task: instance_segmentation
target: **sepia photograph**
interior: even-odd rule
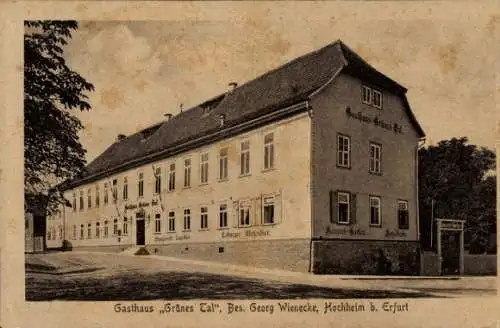
[[[496,94],[498,17],[479,11],[466,22],[464,9],[447,18],[442,9],[438,18],[370,15],[366,7],[357,15],[332,3],[216,3],[211,6],[194,3],[184,11],[173,2],[159,5],[187,15],[168,18],[142,19],[137,15],[63,15],[56,17],[30,15],[19,21],[22,41],[22,64],[19,68],[23,99],[20,107],[24,193],[23,220],[17,219],[24,245],[15,251],[25,264],[21,274],[25,304],[105,306],[112,315],[200,315],[208,313],[227,319],[245,315],[319,315],[375,312],[408,316],[415,302],[460,302],[472,298],[495,303],[497,296],[497,124]],[[89,7],[81,5],[76,8],[87,13]]]

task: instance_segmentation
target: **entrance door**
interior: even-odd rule
[[[442,274],[449,275],[460,274],[460,232],[456,231],[443,231],[442,236]]]
[[[145,220],[137,220],[136,223],[136,244],[139,245],[145,245]]]

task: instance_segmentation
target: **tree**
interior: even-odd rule
[[[85,165],[85,151],[79,140],[78,133],[83,127],[80,120],[72,114],[72,109],[87,110],[91,108],[85,93],[94,90],[94,86],[68,67],[63,56],[63,47],[71,37],[71,33],[79,27],[76,21],[25,21],[24,48],[24,141],[25,173],[24,178],[25,208],[40,208],[50,204],[47,209],[50,214],[57,206],[65,201],[60,190],[53,187],[64,180],[74,178],[80,174]]]
[[[423,247],[429,246],[433,225],[431,221],[432,217],[462,219],[466,221],[466,243],[470,244],[471,249],[483,249],[486,245],[490,232],[496,229],[496,211],[495,207],[496,191],[496,177],[487,175],[495,166],[495,153],[486,148],[468,144],[468,139],[465,137],[441,141],[438,145],[420,149],[419,154],[419,199],[420,217]]]

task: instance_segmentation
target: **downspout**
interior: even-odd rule
[[[309,181],[309,190],[310,204],[311,208],[310,211],[311,215],[310,236],[309,240],[310,244],[309,267],[308,269],[309,273],[313,273],[313,261],[314,257],[313,246],[314,221],[313,210],[313,195],[312,191],[313,187],[312,185],[313,179],[312,180],[313,174],[313,144],[314,146],[313,133],[312,108],[308,100],[306,103],[306,109],[311,122],[310,143],[310,158]]]
[[[424,265],[423,261],[420,231],[419,202],[419,164],[418,166],[419,160],[419,150],[424,146],[426,139],[424,138],[419,138],[416,149],[415,162],[415,176],[416,184],[415,182],[416,188],[416,224],[417,240],[418,244],[420,268],[419,269],[421,275],[423,271]],[[432,228],[431,230],[431,237],[432,235]]]

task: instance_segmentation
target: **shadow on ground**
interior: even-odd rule
[[[288,299],[321,298],[345,299],[352,298],[395,298],[436,297],[430,294],[417,292],[412,293],[378,290],[360,290],[336,288],[329,288],[297,284],[287,284],[270,281],[200,273],[176,272],[169,272],[150,274],[131,272],[104,278],[93,277],[57,276],[32,274],[26,276],[26,301],[72,300],[112,301],[125,300],[153,300],[157,299],[180,300],[205,299]]]

